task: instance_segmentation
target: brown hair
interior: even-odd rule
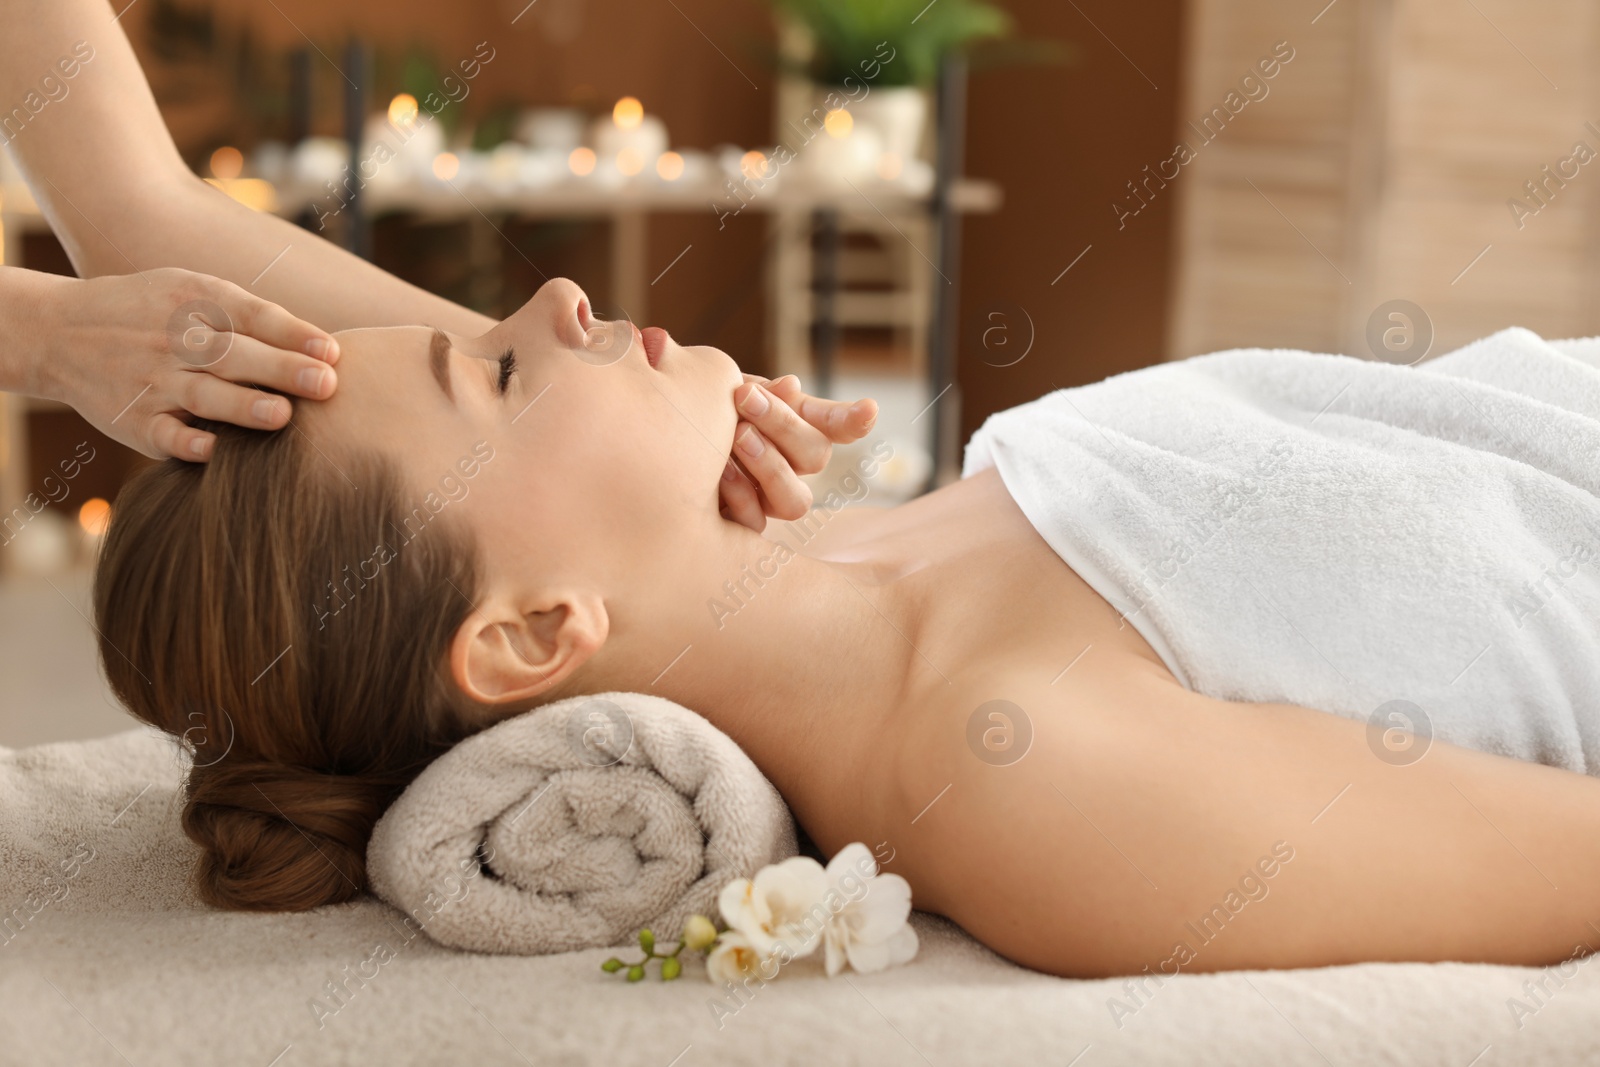
[[[137,717],[185,740],[193,755],[182,822],[186,834],[203,849],[196,871],[198,893],[213,906],[255,910],[299,910],[350,899],[366,889],[365,850],[375,820],[431,759],[473,731],[469,707],[445,670],[447,643],[470,609],[479,574],[473,544],[448,517],[415,505],[394,464],[370,452],[335,461],[312,447],[297,426],[270,434],[202,421],[216,437],[212,461],[203,465],[171,460],[145,468],[121,489],[95,577],[94,604],[102,663],[113,691]]]

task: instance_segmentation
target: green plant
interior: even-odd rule
[[[981,0],[833,0],[768,0],[775,8],[790,15],[807,27],[815,40],[815,53],[805,72],[820,84],[841,85],[847,77],[861,78],[861,61],[884,58],[876,51],[884,41],[894,50],[894,60],[882,62],[880,75],[873,80],[878,86],[927,85],[935,79],[945,54],[980,41],[1009,36],[1013,19],[1003,9]]]
[[[431,93],[436,100],[444,96],[441,89],[442,75],[449,73],[448,69],[442,68],[431,48],[418,44],[413,44],[400,61],[397,82],[400,90],[410,94],[420,102],[427,101]],[[448,134],[453,134],[460,125],[462,114],[460,107],[446,106],[439,109],[434,117]],[[430,106],[430,115],[435,110]]]
[[[490,151],[501,144],[512,140],[520,108],[515,102],[501,101],[491,106],[473,129],[472,146],[474,150],[482,152]]]

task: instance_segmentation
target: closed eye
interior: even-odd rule
[[[497,392],[502,395],[506,393],[511,379],[516,372],[517,366],[516,356],[513,350],[508,348],[499,359],[499,373],[497,387]]]

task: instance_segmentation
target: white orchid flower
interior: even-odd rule
[[[908,921],[911,910],[911,888],[903,876],[878,873],[876,860],[865,845],[857,841],[840,850],[825,868],[809,857],[794,857],[759,870],[754,878],[731,881],[719,895],[719,907],[728,926],[707,960],[708,977],[717,982],[736,982],[753,975],[770,980],[782,963],[814,953],[819,944],[824,946],[826,974],[834,977],[848,965],[860,973],[870,973],[912,960],[919,949],[918,937]]]
[[[824,934],[826,973],[831,977],[837,975],[847,963],[858,972],[869,973],[910,961],[918,950],[918,937],[908,922],[911,906],[911,890],[905,878],[895,874],[878,875],[875,858],[863,843],[851,843],[834,856],[826,868],[826,898],[832,915]]]
[[[741,879],[728,883],[719,896],[719,908],[731,931],[739,933],[762,958],[768,957],[784,945],[790,958],[805,957],[817,949],[831,913],[824,901],[829,885],[827,874],[821,865],[809,857],[797,856],[763,868],[751,879]]]
[[[738,983],[749,977],[769,978],[763,971],[766,960],[751,944],[748,938],[737,932],[730,930],[722,935],[706,960],[706,971],[709,979],[718,984]]]

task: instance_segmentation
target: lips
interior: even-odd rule
[[[641,343],[648,361],[652,367],[658,367],[667,345],[669,336],[665,330],[657,327],[647,327],[640,332]]]

